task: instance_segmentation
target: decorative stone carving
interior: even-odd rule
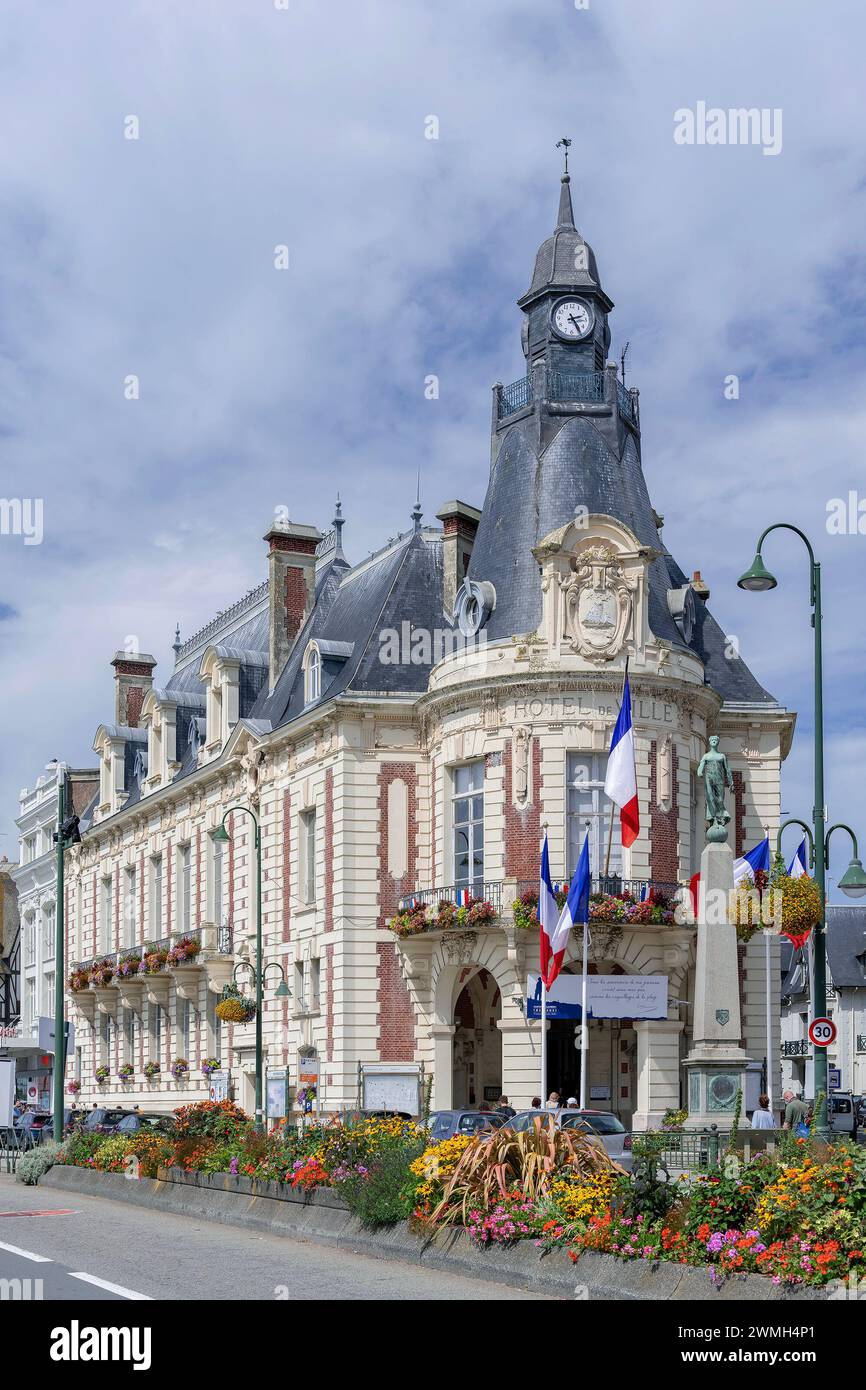
[[[576,651],[586,658],[599,661],[611,661],[622,650],[632,615],[634,592],[638,584],[625,576],[622,565],[611,548],[602,542],[587,546],[572,558],[573,574],[562,582],[565,610],[565,635]]]
[[[526,727],[519,727],[515,732],[513,740],[514,794],[514,800],[519,805],[525,805],[529,798],[529,766],[530,732]]]
[[[449,931],[442,939],[443,952],[447,961],[454,964],[465,964],[472,961],[476,948],[476,938],[474,933]]]

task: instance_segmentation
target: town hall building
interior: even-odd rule
[[[254,1109],[254,1024],[222,1022],[216,1010],[222,990],[234,981],[248,993],[256,923],[255,823],[240,811],[228,817],[229,843],[216,834],[229,807],[248,807],[260,823],[265,980],[263,1022],[266,1069],[287,1069],[294,1089],[303,1065],[319,1073],[318,1103],[327,1111],[388,1095],[389,1078],[431,1079],[433,1107],[475,1106],[504,1092],[522,1108],[540,1091],[540,1024],[527,1005],[527,977],[538,968],[538,934],[522,901],[538,883],[540,844],[546,831],[554,878],[571,875],[588,825],[593,875],[621,896],[673,900],[698,867],[705,827],[695,771],[715,732],[732,768],[731,839],[738,855],[779,826],[781,765],[790,748],[795,717],[761,686],[712,617],[702,574],[684,572],[667,550],[643,473],[639,395],[608,361],[612,307],[592,249],[577,230],[566,172],[554,230],[541,246],[520,308],[525,375],[493,390],[490,471],[483,506],[446,500],[429,525],[416,504],[409,529],[357,564],[346,558],[340,504],[330,530],[281,519],[267,530],[267,580],[175,648],[174,668],[159,678],[147,654],[123,650],[114,656],[114,707],[95,734],[100,786],[67,859],[67,926],[80,1100],[165,1108],[208,1094],[207,1065],[217,1059],[239,1104]],[[595,1017],[590,1024],[588,1096],[639,1129],[683,1103],[695,961],[693,922],[593,921],[590,954],[592,975],[665,977],[666,1017]],[[601,788],[627,661],[632,695],[641,831],[626,850]],[[743,1047],[754,1068],[765,1066],[764,943],[739,947]],[[577,1095],[580,1060],[572,1021],[550,1021],[546,1087]],[[428,907],[425,928],[400,935],[390,925],[400,912]],[[119,970],[120,962],[144,953],[157,959],[152,972]],[[569,945],[565,970],[579,970],[580,940]],[[188,939],[197,948],[164,961],[158,956]],[[457,914],[467,894],[491,908]],[[779,991],[778,941],[773,942],[773,989]],[[768,1061],[778,1090],[779,1058]]]

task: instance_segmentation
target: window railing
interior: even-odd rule
[[[645,880],[625,879],[617,875],[593,877],[590,893],[603,893],[613,896],[620,896],[626,893],[636,901],[646,901],[651,891],[670,900],[674,894],[683,889],[683,885],[679,883],[655,880]],[[517,897],[528,891],[538,892],[539,880],[537,879],[517,881]],[[567,891],[571,881],[570,877],[561,880],[557,879],[552,880],[554,891]]]
[[[859,1034],[856,1039],[856,1051],[859,1053],[866,1052],[866,1034]]]
[[[407,910],[413,906],[435,906],[444,901],[460,906],[464,901],[467,894],[470,898],[490,902],[498,914],[501,910],[501,882],[486,882],[473,885],[452,884],[430,889],[420,889],[400,899],[398,905],[400,911]]]
[[[792,1040],[783,1042],[781,1048],[781,1055],[786,1058],[803,1057],[808,1057],[811,1053],[811,1043],[806,1039]]]

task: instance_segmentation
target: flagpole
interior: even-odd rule
[[[581,1064],[580,1087],[580,1106],[582,1110],[586,1109],[586,1088],[588,1065],[588,1023],[587,1019],[588,947],[588,923],[584,920],[583,929],[582,988],[581,993]]]
[[[767,1059],[766,1092],[769,1098],[769,1108],[772,1112],[773,1106],[772,1064],[772,1012],[771,965],[770,932],[764,930],[765,944],[766,996],[766,1037]]]
[[[611,811],[609,817],[609,824],[605,863],[604,878],[607,879],[609,875],[609,868],[612,844],[613,819],[615,803],[610,801]],[[626,657],[621,691],[620,706],[624,697],[626,685],[628,677],[629,657],[627,653]]]
[[[542,975],[541,982],[541,1046],[540,1050],[541,1060],[541,1078],[540,1097],[542,1109],[545,1107],[547,1098],[546,1079],[547,1055],[546,1013],[547,991],[546,984]]]

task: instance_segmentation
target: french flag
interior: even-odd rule
[[[743,856],[735,860],[733,868],[734,882],[736,886],[748,875],[754,878],[756,871],[770,872],[770,854],[769,837],[765,837],[761,842]]]
[[[539,920],[541,927],[540,950],[541,973],[546,989],[550,989],[561,969],[569,934],[576,923],[588,921],[590,888],[589,837],[587,830],[579,862],[571,882],[566,903],[559,914],[550,881],[547,840],[546,836],[542,853],[539,905]]]
[[[811,877],[808,870],[807,847],[807,843],[805,835],[788,867],[788,874],[793,880],[802,877]]]
[[[605,793],[620,810],[622,846],[627,847],[634,843],[639,833],[640,823],[636,776],[634,736],[632,722],[629,681],[626,675],[621,706],[611,742],[604,787]]]

